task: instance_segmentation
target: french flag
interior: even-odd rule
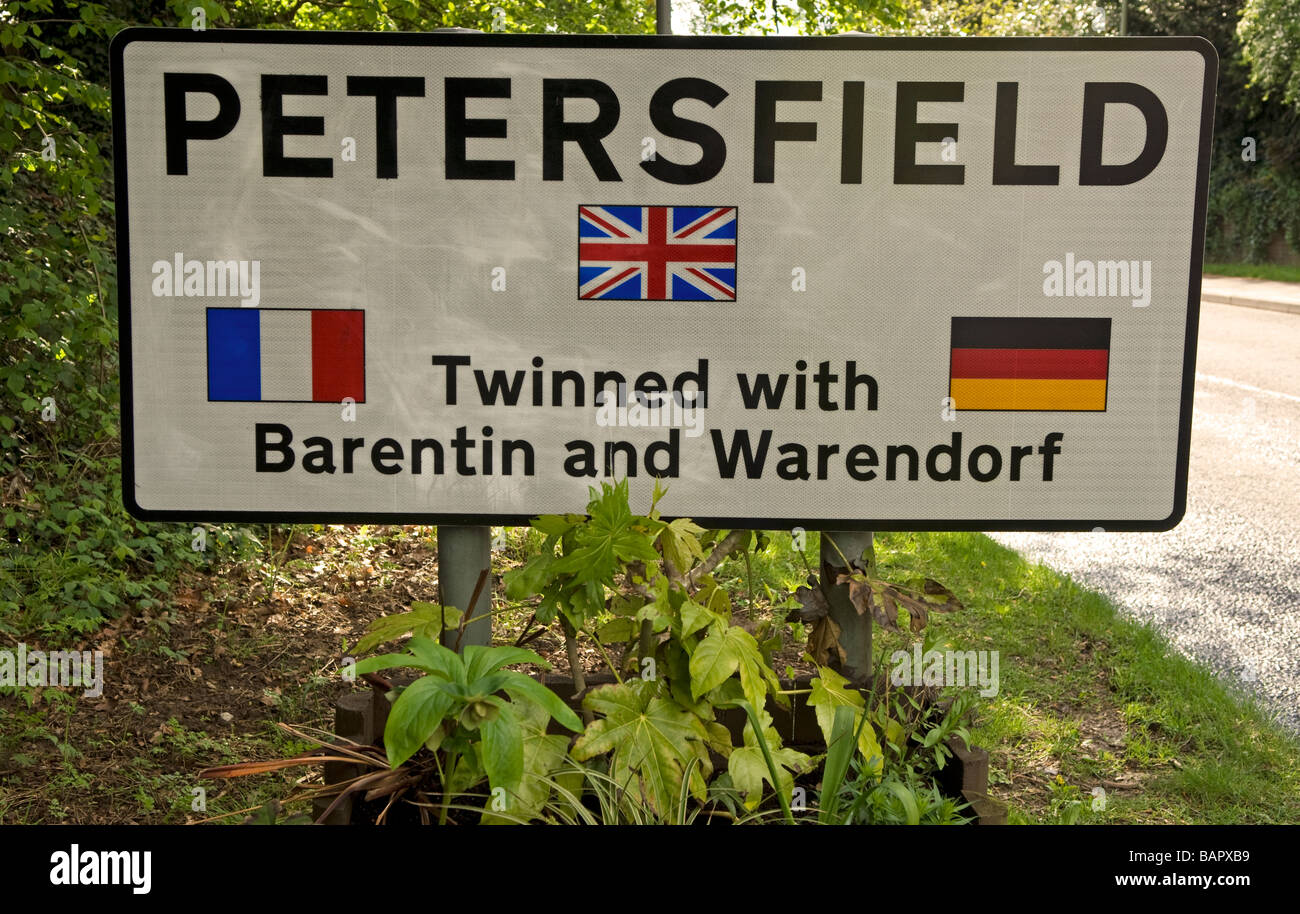
[[[365,403],[364,310],[265,309],[261,308],[207,308],[208,401],[315,402],[339,403],[346,397],[357,403]]]

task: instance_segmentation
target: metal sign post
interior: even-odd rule
[[[871,646],[872,642],[872,620],[869,614],[860,615],[849,600],[847,584],[837,584],[838,576],[849,572],[844,562],[858,562],[869,568],[873,558],[873,533],[866,531],[822,531],[820,535],[821,587],[830,607],[830,617],[840,629],[839,643],[845,654],[842,672],[851,682],[869,684],[872,670]]]
[[[441,604],[445,607],[454,607],[461,610],[473,620],[467,625],[461,644],[490,645],[492,632],[490,615],[492,583],[491,576],[491,532],[489,527],[440,525],[438,529],[438,572]],[[488,578],[475,603],[469,606],[480,577],[485,568],[488,572]],[[455,639],[447,639],[454,645]]]

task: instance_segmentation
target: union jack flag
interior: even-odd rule
[[[737,207],[664,206],[607,206],[585,205],[579,207],[579,246],[578,293],[580,299],[640,300],[736,300]]]

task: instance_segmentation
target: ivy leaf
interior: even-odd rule
[[[717,624],[695,649],[690,661],[691,686],[693,698],[705,694],[720,685],[734,673],[739,673],[741,689],[745,697],[755,708],[762,709],[766,703],[766,695],[770,684],[774,692],[779,686],[776,676],[764,662],[756,640],[742,627]]]
[[[589,726],[571,751],[575,759],[582,761],[613,751],[611,773],[622,786],[641,783],[645,801],[660,815],[666,815],[679,796],[686,766],[693,757],[701,761],[693,769],[688,786],[691,794],[702,802],[706,797],[705,776],[711,772],[706,745],[709,735],[700,719],[671,701],[656,696],[656,685],[652,682],[639,681],[596,688],[584,699],[583,706],[602,715]]]

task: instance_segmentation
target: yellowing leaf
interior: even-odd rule
[[[807,701],[815,710],[819,726],[828,745],[831,744],[836,706],[847,706],[855,709],[854,725],[858,732],[857,746],[864,760],[864,770],[878,772],[883,764],[883,754],[873,728],[869,721],[862,725],[862,718],[865,713],[865,699],[861,693],[854,689],[847,688],[848,680],[833,670],[822,666],[819,670],[819,676],[811,681],[811,692]]]
[[[674,702],[656,696],[656,683],[638,681],[596,688],[583,700],[583,706],[602,715],[585,730],[572,749],[573,758],[582,761],[613,750],[611,775],[625,787],[635,790],[637,783],[641,785],[645,799],[659,815],[665,815],[678,800],[686,766],[692,758],[700,759],[691,774],[687,790],[701,802],[706,796],[705,778],[711,772],[706,745],[709,735],[699,717],[683,709]]]

